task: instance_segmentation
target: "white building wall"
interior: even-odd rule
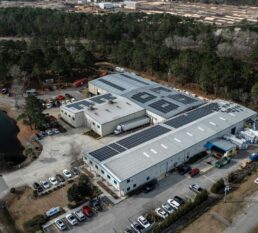
[[[156,124],[165,121],[163,120],[167,120],[166,119],[154,113],[147,110],[146,111],[147,115],[149,116],[152,124]]]
[[[80,127],[85,125],[85,122],[83,112],[73,113],[72,113],[69,111],[68,111],[61,106],[60,108],[60,112],[61,118],[74,127]]]
[[[88,84],[88,90],[91,94],[96,95],[104,94],[108,93],[107,91],[98,87],[97,87],[90,82]]]

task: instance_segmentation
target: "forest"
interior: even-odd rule
[[[257,70],[258,54],[258,46],[253,46],[252,51],[249,56],[242,59],[235,57],[223,57],[217,55],[217,46],[223,39],[214,35],[217,26],[211,25],[206,25],[188,18],[179,17],[166,14],[157,14],[149,15],[141,13],[122,14],[122,13],[99,15],[67,13],[53,10],[10,8],[8,9],[0,9],[0,37],[17,37],[26,39],[26,41],[6,41],[0,43],[0,79],[6,81],[10,80],[9,71],[13,64],[17,64],[28,73],[31,79],[40,80],[51,74],[63,79],[67,79],[87,74],[87,69],[93,66],[95,61],[100,57],[104,57],[109,61],[119,65],[132,68],[139,71],[146,71],[162,79],[168,79],[168,72],[180,84],[184,85],[190,83],[198,84],[205,92],[244,103],[258,103],[258,74]],[[176,36],[180,38],[191,38],[196,41],[200,42],[198,47],[183,49],[169,46],[168,40],[172,40]],[[257,24],[250,26],[242,23],[242,28],[257,31]]]

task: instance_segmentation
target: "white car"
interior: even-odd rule
[[[77,101],[74,99],[76,98],[71,98],[71,100],[70,98],[71,102]]]
[[[164,219],[168,217],[168,213],[164,210],[161,208],[156,208],[155,211],[157,215]]]
[[[258,178],[256,178],[254,182],[254,183],[258,184]]]
[[[137,219],[140,224],[145,228],[147,228],[151,226],[151,225],[145,217],[141,216],[139,217],[137,218],[139,219]]]
[[[67,104],[66,103],[63,99],[61,102],[61,105]]]
[[[79,209],[75,211],[74,214],[79,221],[84,221],[86,218],[82,211],[82,210]]]
[[[43,181],[45,180],[41,181],[40,182],[40,183],[44,189],[46,189],[50,188],[50,185],[48,181]]]
[[[62,220],[58,219],[55,221],[55,223],[58,229],[62,231],[66,229],[66,225],[64,224]]]
[[[71,102],[68,98],[66,101],[66,104],[72,103]]]
[[[59,134],[60,132],[57,128],[53,128],[52,131],[54,134]]]
[[[175,210],[172,206],[171,208],[171,205],[166,202],[162,204],[162,207],[167,213],[171,214],[175,212]]]
[[[54,177],[50,177],[49,180],[52,185],[57,185],[58,183],[57,179]]]
[[[180,206],[180,204],[174,200],[173,199],[169,199],[167,200],[168,204],[170,204],[173,208],[178,209]]]
[[[71,178],[72,176],[71,172],[69,170],[65,169],[64,171],[63,169],[63,173],[66,178]]]
[[[78,222],[74,215],[72,214],[68,214],[67,216],[66,214],[66,218],[69,223],[74,226],[74,225],[78,224]]]
[[[47,130],[45,131],[48,136],[52,136],[53,135],[53,131],[51,130]]]

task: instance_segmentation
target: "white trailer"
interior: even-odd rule
[[[240,133],[239,133],[241,137],[242,137],[248,141],[253,144],[256,143],[257,143],[257,138],[252,132],[246,131],[240,131]]]
[[[122,123],[118,125],[117,126],[114,131],[115,134],[119,134],[123,132],[125,132],[131,129],[133,129],[137,127],[145,125],[150,123],[150,118],[148,117],[141,117],[124,123]]]
[[[243,139],[243,138],[241,139],[236,137],[235,135],[229,134],[230,135],[225,135],[224,138],[229,141],[236,145],[239,149],[247,149],[248,147],[248,145],[247,140]]]

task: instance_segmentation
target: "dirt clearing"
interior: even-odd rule
[[[258,190],[258,186],[254,182],[258,175],[258,171],[251,176],[247,177],[245,181],[239,185],[239,187],[234,191],[227,195],[226,202],[222,200],[199,218],[183,230],[180,232],[185,233],[207,233],[205,232],[214,233],[222,233],[227,227],[226,221],[231,224],[238,215],[243,212],[243,210],[247,204],[246,200],[248,200],[250,195]],[[219,217],[215,217],[216,214]]]

